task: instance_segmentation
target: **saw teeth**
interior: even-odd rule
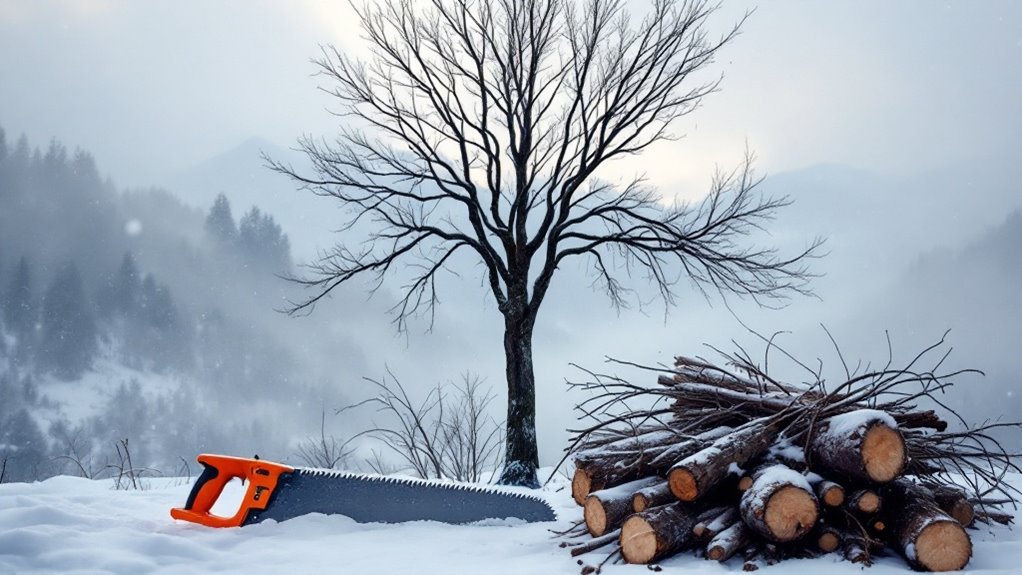
[[[463,491],[498,494],[509,497],[540,502],[552,510],[548,502],[537,496],[515,492],[506,491],[498,488],[422,479],[361,474],[335,470],[311,468],[296,468],[296,473],[318,477],[331,477],[371,482],[424,486],[445,489],[453,491]]]

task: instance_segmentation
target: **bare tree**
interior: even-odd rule
[[[326,413],[324,408],[321,412],[321,432],[319,438],[309,437],[300,444],[297,449],[297,456],[308,465],[315,468],[334,469],[340,464],[346,461],[354,450],[346,448],[352,439],[340,443],[335,436],[326,434],[325,427],[325,421]]]
[[[374,437],[399,456],[412,471],[421,478],[448,478],[460,481],[479,482],[485,471],[492,471],[500,461],[502,443],[501,426],[487,414],[488,407],[494,398],[493,392],[480,389],[484,380],[470,373],[463,374],[460,384],[437,385],[420,401],[416,402],[397,378],[388,371],[389,380],[366,380],[377,387],[378,395],[357,405],[373,404],[390,420],[359,434]],[[373,470],[381,473],[396,471],[381,460],[379,452],[372,451],[372,458],[366,462]]]
[[[631,301],[624,279],[637,272],[645,276],[669,307],[675,302],[677,285],[686,277],[702,290],[745,296],[764,302],[806,292],[809,275],[804,264],[820,243],[785,258],[771,248],[743,247],[743,237],[763,225],[786,200],[761,197],[749,161],[716,179],[703,203],[668,206],[639,176],[619,184],[606,179],[608,162],[641,153],[656,142],[674,138],[670,128],[718,87],[719,80],[700,81],[696,76],[737,33],[741,22],[716,39],[707,32],[707,21],[715,8],[703,0],[656,0],[640,22],[626,13],[624,0],[382,0],[356,10],[373,55],[361,61],[328,46],[316,62],[345,124],[334,143],[303,137],[298,144],[312,162],[314,173],[298,173],[293,167],[268,159],[269,165],[317,195],[334,197],[350,210],[346,230],[367,221],[373,229],[362,247],[339,244],[295,280],[311,289],[311,296],[293,303],[290,313],[307,312],[336,287],[361,276],[373,277],[375,292],[402,262],[412,271],[394,310],[399,331],[411,316],[434,313],[437,275],[463,253],[483,264],[484,278],[504,319],[508,403],[504,484],[536,485],[537,454],[532,339],[537,316],[558,267],[570,258],[586,258],[615,308]]]

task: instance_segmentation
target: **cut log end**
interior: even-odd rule
[[[856,510],[868,514],[876,513],[880,509],[881,499],[877,493],[871,490],[865,490],[856,496],[854,500]]]
[[[971,541],[961,525],[953,521],[935,521],[923,529],[915,543],[915,561],[925,570],[938,572],[960,570],[964,568],[969,561],[972,551]]]
[[[971,526],[975,520],[975,509],[972,504],[965,500],[956,501],[949,511],[950,515],[963,526]]]
[[[592,481],[589,473],[582,469],[576,469],[572,479],[571,488],[573,498],[578,505],[583,506],[586,499],[593,489]]]
[[[592,536],[597,537],[604,535],[607,531],[607,515],[602,502],[598,498],[590,496],[585,500],[583,513],[586,526]]]
[[[845,491],[841,486],[830,482],[824,482],[825,484],[820,490],[820,498],[822,503],[829,507],[839,507],[844,503],[845,497]]]
[[[645,495],[641,493],[636,493],[633,497],[632,502],[632,506],[633,510],[637,513],[644,511],[649,507],[649,502]]]
[[[738,483],[738,489],[740,492],[744,492],[748,490],[752,486],[753,482],[753,478],[750,476],[743,476]]]
[[[799,539],[812,529],[818,517],[817,503],[814,497],[804,489],[794,486],[785,486],[774,493],[767,502],[765,507],[764,521],[771,534],[775,537],[778,542],[787,542]]]
[[[819,536],[817,542],[818,548],[825,553],[829,553],[834,551],[840,546],[840,539],[837,534],[830,532],[825,532]]]
[[[651,562],[656,555],[658,546],[656,532],[646,520],[639,516],[632,516],[626,520],[622,526],[620,541],[622,555],[626,562],[634,564],[645,564]]]
[[[696,500],[699,495],[699,490],[697,482],[694,476],[689,470],[682,468],[676,468],[670,471],[668,479],[671,492],[680,500],[690,502]]]
[[[868,429],[863,439],[861,451],[866,472],[871,479],[878,483],[883,483],[893,480],[902,473],[906,461],[905,444],[901,433],[896,429],[883,424],[875,424]]]

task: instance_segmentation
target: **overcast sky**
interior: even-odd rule
[[[761,168],[772,173],[822,163],[841,163],[876,171],[911,173],[980,155],[1004,155],[1022,144],[1022,2],[763,2],[727,2],[714,23],[720,31],[747,10],[756,8],[739,38],[725,50],[717,68],[726,74],[722,92],[707,99],[704,108],[676,127],[687,139],[653,149],[638,167],[670,193],[698,196],[715,164],[732,165],[740,158],[746,142],[758,153]],[[356,51],[361,44],[347,2],[306,0],[293,2],[257,1],[0,0],[0,124],[11,134],[27,133],[37,143],[53,137],[94,152],[102,167],[121,184],[148,184],[257,136],[288,147],[300,133],[331,134],[337,122],[323,110],[329,102],[319,91],[309,60],[325,42]],[[630,0],[641,11],[643,2]]]

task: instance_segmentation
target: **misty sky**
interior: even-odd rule
[[[701,193],[716,162],[729,167],[739,160],[746,142],[760,156],[760,167],[771,173],[822,163],[841,163],[880,172],[911,173],[976,156],[1010,157],[1022,144],[1022,6],[1016,2],[763,2],[728,2],[716,17],[715,29],[722,30],[748,9],[757,8],[739,37],[723,54],[716,68],[726,74],[722,92],[707,99],[704,108],[675,127],[686,139],[651,150],[633,169],[644,171],[667,192],[691,197]],[[0,124],[11,134],[27,133],[34,142],[55,138],[92,151],[103,168],[121,184],[148,185],[256,136],[287,147],[303,132],[329,136],[337,121],[323,110],[330,103],[318,90],[309,60],[323,43],[335,43],[349,50],[362,49],[348,2],[66,0],[62,1],[0,0]],[[637,11],[645,4],[631,0]]]

